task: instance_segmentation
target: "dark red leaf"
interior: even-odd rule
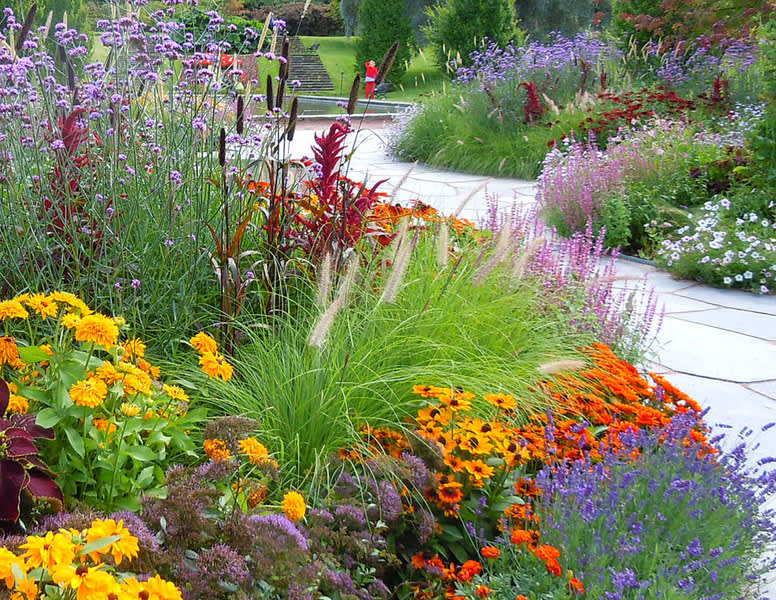
[[[61,490],[57,483],[45,472],[36,468],[34,468],[28,471],[29,479],[26,490],[34,497],[47,500],[55,510],[62,510],[64,506],[64,498]]]
[[[19,517],[19,504],[21,491],[25,486],[28,480],[28,476],[23,467],[17,462],[3,459],[0,463],[0,520],[5,520],[16,521]]]

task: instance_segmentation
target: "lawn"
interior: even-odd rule
[[[343,97],[347,96],[353,79],[357,73],[363,75],[363,67],[355,63],[357,37],[325,37],[303,36],[302,40],[306,47],[319,43],[318,53],[334,84],[336,95]],[[403,80],[391,91],[387,93],[386,99],[400,101],[415,101],[420,97],[441,90],[447,79],[442,74],[433,62],[431,53],[422,50],[413,56]]]

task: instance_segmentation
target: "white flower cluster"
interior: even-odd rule
[[[776,223],[764,218],[753,212],[733,219],[731,202],[725,198],[705,202],[698,217],[689,216],[695,222],[676,231],[681,237],[677,240],[664,240],[658,253],[669,268],[690,262],[703,266],[703,272],[710,274],[710,279],[732,287],[742,287],[769,294],[776,284]],[[734,222],[736,226],[735,231],[731,231],[730,225]]]

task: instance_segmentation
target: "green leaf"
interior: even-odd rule
[[[135,484],[142,489],[147,487],[154,482],[154,466],[148,466],[143,469],[138,475],[135,480]]]
[[[94,541],[84,545],[78,554],[78,556],[84,556],[93,552],[97,552],[109,546],[122,538],[122,535],[112,535],[94,540]]]
[[[65,428],[64,432],[71,446],[78,456],[84,458],[85,454],[84,441],[79,433],[75,430],[69,427]]]
[[[157,457],[157,453],[151,449],[147,447],[143,446],[130,446],[124,452],[134,459],[140,461],[154,461]]]
[[[18,352],[21,359],[26,363],[30,364],[50,360],[52,357],[38,346],[28,346],[26,347],[19,347]]]
[[[59,412],[52,408],[45,408],[38,413],[36,419],[36,424],[42,427],[50,428],[55,426],[60,421],[62,417]]]

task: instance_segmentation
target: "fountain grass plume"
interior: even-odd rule
[[[338,294],[334,300],[319,318],[311,333],[309,340],[309,346],[320,348],[324,345],[326,337],[337,315],[346,303],[348,294],[359,270],[359,261],[354,257],[349,263],[339,288]]]

